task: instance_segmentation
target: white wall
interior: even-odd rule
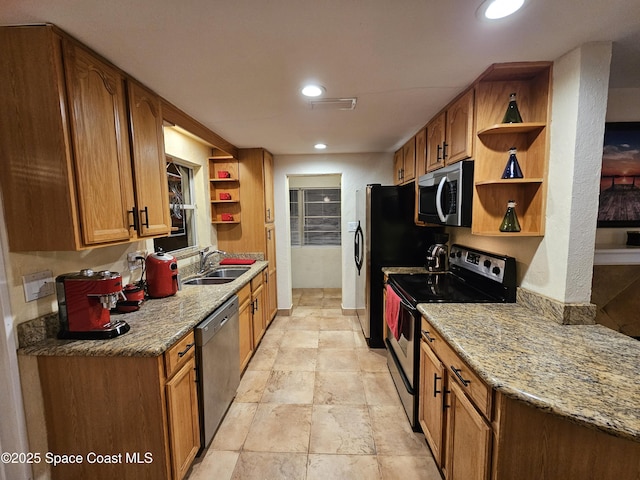
[[[342,177],[342,238],[341,257],[342,295],[343,309],[355,309],[355,281],[356,271],[353,258],[353,233],[348,232],[348,222],[356,220],[355,192],[370,183],[393,184],[392,169],[393,153],[364,153],[357,154],[275,155],[274,160],[275,219],[278,271],[278,309],[291,309],[292,269],[289,222],[288,176],[299,175],[338,174]]]

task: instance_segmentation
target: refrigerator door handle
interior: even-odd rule
[[[358,226],[355,233],[354,246],[354,251],[355,263],[358,270],[358,275],[362,274],[361,273],[361,269],[363,264],[363,232],[359,221]]]

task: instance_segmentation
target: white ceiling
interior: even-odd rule
[[[109,0],[3,0],[0,12],[0,24],[51,22],[68,32],[238,147],[263,146],[275,154],[312,153],[314,143],[321,141],[330,145],[324,153],[393,152],[493,62],[552,60],[588,41],[614,41],[611,87],[640,87],[640,0],[527,0],[526,7],[510,19],[489,23],[475,17],[481,0]],[[355,111],[313,111],[298,91],[307,80],[316,80],[326,87],[326,97],[358,97]]]

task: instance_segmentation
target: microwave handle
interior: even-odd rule
[[[437,213],[440,219],[443,223],[446,222],[446,218],[443,212],[442,205],[442,192],[444,188],[444,184],[448,181],[446,176],[440,180],[437,190],[436,197],[436,205]]]

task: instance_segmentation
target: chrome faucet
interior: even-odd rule
[[[209,246],[199,251],[200,259],[200,267],[198,273],[200,274],[204,273],[207,269],[209,265],[208,259],[214,254],[219,254],[226,255],[227,253],[221,250],[216,249],[209,252]]]

